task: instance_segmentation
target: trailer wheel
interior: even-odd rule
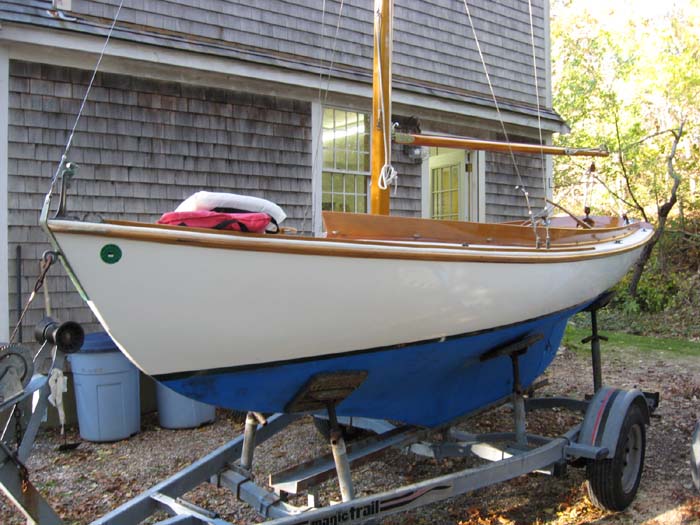
[[[644,463],[646,439],[645,419],[641,410],[637,404],[632,404],[626,413],[619,435],[613,459],[606,459],[590,462],[587,466],[587,487],[589,496],[593,504],[602,509],[612,511],[621,511],[627,508],[636,496],[640,481]]]
[[[700,490],[700,420],[696,425],[691,444],[691,476],[696,489]]]

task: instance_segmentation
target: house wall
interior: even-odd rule
[[[486,163],[486,222],[500,222],[527,218],[531,209],[533,215],[543,210],[545,194],[542,188],[547,186],[546,160],[536,155],[514,155],[515,163],[510,154],[488,153]],[[516,137],[511,137],[512,141],[528,142]],[[528,194],[528,199],[524,195],[525,190]],[[529,211],[527,204],[528,200],[530,204]]]

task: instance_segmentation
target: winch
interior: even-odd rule
[[[0,405],[10,402],[22,393],[33,376],[34,368],[31,352],[24,346],[17,344],[11,344],[0,348]]]

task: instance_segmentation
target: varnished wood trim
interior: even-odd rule
[[[378,240],[463,243],[513,247],[517,246],[534,248],[535,236],[533,227],[510,223],[494,224],[387,216],[375,216],[323,211],[323,218],[329,238],[349,240],[367,239]],[[646,224],[638,223],[626,225],[600,228],[584,229],[576,228],[573,220],[567,219],[573,227],[561,227],[568,222],[562,218],[556,220],[548,230],[542,227],[537,227],[537,233],[543,245],[548,234],[551,248],[593,245],[606,241],[620,240],[630,235]]]
[[[513,264],[544,264],[584,261],[589,259],[613,256],[639,248],[646,243],[651,234],[638,243],[627,245],[621,244],[619,248],[602,252],[593,250],[574,253],[560,253],[544,250],[532,250],[521,255],[498,255],[491,253],[475,253],[470,248],[454,249],[450,253],[426,251],[418,247],[399,247],[376,243],[328,243],[322,238],[309,243],[307,238],[274,238],[267,236],[248,237],[212,234],[205,229],[206,235],[201,235],[203,231],[193,231],[188,228],[159,228],[152,225],[141,225],[137,227],[127,227],[119,225],[95,224],[55,220],[48,223],[49,230],[56,233],[127,239],[135,241],[208,248],[317,256],[426,261],[463,262],[483,262]]]
[[[493,251],[518,253],[527,252],[539,253],[546,252],[573,252],[593,250],[593,246],[580,246],[576,244],[562,245],[547,249],[537,249],[532,246],[528,247],[520,246],[474,246],[466,244],[410,241],[391,241],[376,239],[369,240],[365,239],[349,239],[329,237],[310,237],[306,236],[274,234],[273,239],[281,239],[321,243],[337,243],[392,247],[400,247],[412,249],[421,248],[431,248],[445,250],[474,251],[495,252]],[[269,240],[272,234],[244,233],[232,230],[217,230],[193,227],[133,222],[129,221],[105,220],[106,224],[130,227],[149,228],[156,228],[160,229],[202,233],[210,235],[224,235],[243,238],[263,238]]]

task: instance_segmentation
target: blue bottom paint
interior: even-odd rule
[[[337,415],[396,420],[426,427],[433,427],[474,411],[509,395],[513,390],[512,364],[508,355],[481,362],[478,358],[487,351],[531,334],[540,333],[545,337],[533,345],[519,358],[522,387],[530,386],[553,360],[562,339],[566,324],[570,317],[588,305],[582,305],[533,320],[481,333],[452,338],[441,342],[433,341],[309,361],[278,364],[262,368],[201,371],[187,377],[155,377],[162,383],[185,396],[207,403],[238,410],[280,413],[313,375],[325,372],[366,370],[369,374],[361,386],[337,406]]]

